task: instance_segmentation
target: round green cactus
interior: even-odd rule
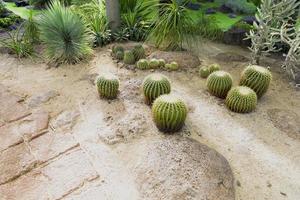
[[[153,69],[155,69],[159,67],[160,65],[159,60],[158,60],[154,58],[150,60],[149,63],[149,67]]]
[[[159,67],[163,67],[161,68],[165,67],[166,61],[164,59],[160,59],[158,60],[159,64]]]
[[[130,65],[131,65],[135,64],[135,59],[134,55],[132,51],[125,51],[124,54],[124,63]]]
[[[183,127],[187,114],[188,110],[184,102],[179,98],[173,95],[162,95],[155,100],[152,107],[152,113],[154,121],[159,130],[165,132],[174,132],[178,131]]]
[[[231,89],[228,93],[226,100],[226,105],[231,111],[241,113],[247,113],[252,111],[256,108],[257,100],[257,96],[255,92],[250,88],[243,86],[239,86]]]
[[[152,104],[155,99],[161,95],[165,94],[169,94],[171,91],[171,86],[170,82],[167,77],[161,74],[150,74],[144,79],[143,84],[143,91],[145,98],[147,104]]]
[[[124,48],[122,46],[118,45],[114,45],[112,49],[112,53],[115,54],[117,54],[115,53],[122,51],[120,52],[124,52]]]
[[[243,71],[242,76],[240,81],[240,85],[242,86],[246,86],[252,89],[256,92],[258,98],[262,97],[267,91],[269,87],[270,83],[272,79],[272,75],[270,71],[267,69],[263,67],[255,65],[250,65]]]
[[[212,73],[216,71],[219,71],[220,69],[220,65],[216,64],[212,64],[209,66],[209,70],[211,74]]]
[[[229,90],[231,89],[233,81],[231,75],[228,73],[224,71],[216,71],[209,75],[207,81],[207,85],[209,92],[213,95],[221,98],[225,98]]]
[[[119,51],[115,54],[115,58],[120,61],[123,60],[124,56],[124,52],[123,51]]]
[[[142,45],[136,45],[133,49],[133,51],[132,49],[135,59],[135,60],[139,60],[146,57],[146,53],[145,50]]]
[[[202,66],[204,67],[201,67],[199,71],[200,77],[205,78],[206,78],[210,75],[210,71],[208,67]]]
[[[100,75],[97,79],[97,86],[98,92],[101,98],[102,97],[110,99],[113,99],[117,97],[119,86],[119,81],[117,77],[111,74],[102,74],[104,75]]]
[[[150,68],[149,67],[149,65],[148,60],[144,59],[140,59],[137,63],[137,68],[142,70]]]
[[[165,65],[165,67],[166,69],[174,71],[179,69],[179,66],[177,62],[172,62],[170,63]]]

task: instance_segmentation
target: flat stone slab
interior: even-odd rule
[[[57,116],[50,121],[51,127],[56,130],[68,130],[72,129],[75,124],[77,119],[80,115],[80,112],[76,110],[67,110],[62,112]]]
[[[202,199],[221,200],[235,200],[233,181],[234,183],[234,178],[230,167],[226,159],[216,151],[198,142],[191,139],[178,136],[162,136],[162,138],[154,138],[150,140],[142,140],[138,143],[131,143],[122,148],[126,154],[131,156],[119,155],[126,160],[128,167],[132,172],[136,174],[136,183],[140,186],[139,190],[141,194],[141,199],[161,199],[165,200],[170,199],[180,199],[198,200]]]
[[[39,94],[34,95],[27,100],[27,102],[30,108],[31,107],[37,107],[47,102],[53,98],[59,95],[59,93],[58,92],[54,90],[49,90],[51,91],[46,91]]]
[[[43,167],[39,167],[33,170],[27,174],[10,183],[0,186],[0,194],[4,195],[3,199],[7,200],[10,199],[42,200],[55,199],[59,199],[69,195],[73,192],[79,189],[89,182],[96,180],[99,176],[93,168],[83,151],[78,148],[65,154],[60,157],[56,160]]]
[[[25,143],[22,143],[18,145],[10,148],[0,153],[0,167],[1,171],[0,176],[0,185],[9,181],[13,180],[17,178],[26,172],[29,171],[34,168],[37,163],[36,159],[34,157],[30,152]]]

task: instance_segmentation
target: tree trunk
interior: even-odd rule
[[[119,28],[121,24],[120,9],[120,5],[119,0],[106,0],[106,12],[110,29],[114,32]]]

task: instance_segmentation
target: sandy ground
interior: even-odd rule
[[[9,55],[0,55],[0,80],[2,84],[22,97],[27,103],[31,96],[50,90],[55,90],[60,94],[41,106],[49,112],[50,118],[54,118],[66,110],[73,110],[80,113],[80,120],[72,125],[72,134],[84,150],[89,153],[89,159],[99,161],[92,163],[103,178],[109,182],[102,187],[107,199],[134,199],[139,196],[138,183],[132,174],[142,172],[141,168],[132,164],[133,159],[137,163],[142,162],[135,152],[147,147],[136,146],[136,141],[151,139],[163,136],[156,130],[151,118],[150,108],[144,105],[140,89],[143,78],[151,71],[139,71],[129,70],[119,65],[111,59],[109,48],[95,50],[95,56],[90,62],[72,66],[64,65],[57,68],[45,69],[48,67],[40,60],[18,60]],[[266,199],[273,200],[287,199],[294,200],[300,198],[300,93],[286,80],[277,66],[277,61],[270,58],[269,62],[274,77],[269,92],[261,99],[255,112],[243,115],[230,112],[225,108],[223,100],[213,97],[206,91],[205,80],[198,76],[195,69],[173,72],[160,71],[171,79],[173,92],[183,97],[190,110],[185,128],[178,135],[192,138],[216,150],[228,160],[234,174],[235,199],[242,200]],[[204,43],[196,54],[204,64],[219,62],[222,68],[233,75],[236,85],[240,74],[247,62],[243,60],[242,62],[230,61],[225,57],[216,57],[219,53],[234,52],[247,57],[249,53],[245,50],[220,44]],[[93,82],[98,73],[111,72],[119,76],[121,83],[119,99],[111,101],[99,100]],[[72,194],[71,199],[80,199],[82,187],[77,194]],[[96,145],[94,133],[99,135]],[[162,192],[168,188],[159,188],[157,192]],[[148,193],[143,192],[143,197],[149,197]],[[143,191],[147,191],[147,186]]]

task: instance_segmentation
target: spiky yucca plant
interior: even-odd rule
[[[144,59],[140,59],[137,63],[137,68],[142,70],[150,68],[149,67],[149,65],[148,60]]]
[[[130,65],[131,65],[135,64],[135,60],[136,62],[134,55],[132,51],[125,51],[124,54],[124,63]]]
[[[184,102],[179,98],[175,96],[171,95],[162,95],[155,100],[153,104],[152,111],[154,121],[159,130],[165,132],[175,132],[181,129],[184,124],[187,114],[188,110]]]
[[[132,50],[135,57],[135,60],[139,60],[146,57],[146,53],[145,50],[142,45],[137,45],[132,49],[134,50]]]
[[[205,78],[206,78],[210,75],[210,71],[208,67],[204,66],[202,67],[201,67],[199,71],[200,77]]]
[[[165,76],[161,74],[150,74],[144,79],[143,84],[143,90],[145,98],[147,104],[152,104],[155,99],[161,95],[165,94],[169,94],[171,91],[171,85],[169,79]]]
[[[159,61],[155,58],[154,58],[150,60],[149,62],[149,66],[152,70],[153,69],[159,68]]]
[[[49,59],[57,63],[75,63],[81,60],[86,58],[91,52],[90,44],[91,45],[90,35],[86,26],[81,18],[77,14],[73,13],[71,9],[62,5],[58,0],[54,0],[49,6],[47,10],[43,12],[41,17],[39,21],[40,35],[41,41],[45,44],[46,48],[46,53]]]
[[[272,75],[270,71],[267,69],[263,67],[255,65],[250,65],[243,71],[242,76],[240,81],[240,85],[249,87],[255,91],[257,95],[258,98],[262,97],[267,91],[269,87],[269,85],[272,79]]]
[[[124,51],[119,51],[115,54],[115,58],[120,61],[123,60],[124,56]]]
[[[109,99],[113,99],[117,97],[119,86],[119,81],[117,77],[111,74],[102,74],[104,75],[100,75],[97,79],[97,86],[98,92],[100,96],[101,97]]]
[[[207,85],[209,92],[213,95],[221,98],[225,98],[229,90],[231,89],[233,81],[231,75],[228,73],[224,71],[216,71],[209,75],[208,79],[207,80]]]
[[[231,89],[228,93],[226,100],[226,106],[231,110],[235,112],[242,113],[247,113],[252,111],[256,108],[257,100],[257,96],[255,92],[250,88],[243,86],[239,86]]]
[[[211,74],[212,73],[216,71],[219,71],[220,69],[220,65],[216,64],[212,64],[209,66],[209,70]]]
[[[164,59],[160,59],[158,60],[159,64],[159,67],[163,67],[161,68],[165,67],[166,61]]]

